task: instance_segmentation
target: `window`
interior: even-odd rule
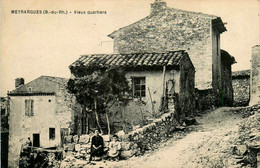
[[[54,140],[55,138],[55,128],[49,128],[49,138],[50,140]]]
[[[145,81],[145,77],[133,77],[133,91],[134,97],[145,97],[146,95],[146,90]]]
[[[25,115],[28,116],[33,116],[34,115],[33,111],[33,107],[34,101],[32,100],[25,100]]]
[[[28,92],[31,93],[32,93],[32,87],[28,87]]]

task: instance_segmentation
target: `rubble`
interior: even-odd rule
[[[53,150],[41,148],[38,148],[30,150],[32,148],[30,147],[26,147],[21,153],[19,161],[19,166],[20,168],[33,167],[43,167],[41,168],[48,167],[59,168],[60,166],[61,161],[63,157],[62,154],[62,150]]]
[[[241,108],[237,108],[233,110],[233,112],[242,114],[244,118],[243,122],[239,125],[239,140],[237,140],[237,144],[234,146],[233,151],[234,158],[237,159],[237,163],[241,164],[242,166],[257,167],[259,161],[257,158],[260,152],[260,106],[259,104],[251,107]]]

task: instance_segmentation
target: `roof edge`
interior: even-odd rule
[[[34,92],[30,93],[26,92],[23,92],[19,93],[9,93],[6,95],[11,96],[42,96],[55,95],[55,92]]]

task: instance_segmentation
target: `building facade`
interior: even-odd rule
[[[233,95],[234,100],[233,102],[233,106],[247,106],[249,105],[250,95],[250,70],[244,70],[240,71],[236,71],[232,73],[232,77]]]
[[[193,115],[195,111],[194,88],[194,81],[195,69],[186,51],[171,51],[173,52],[157,53],[146,53],[124,54],[103,54],[85,55],[79,58],[77,61],[70,65],[70,69],[72,74],[72,79],[78,76],[74,73],[78,66],[84,66],[86,70],[94,64],[99,67],[100,70],[110,67],[118,67],[124,69],[126,78],[132,91],[131,95],[131,99],[124,110],[124,114],[122,114],[122,107],[118,106],[112,108],[111,117],[111,123],[116,123],[123,122],[122,118],[132,125],[136,125],[142,121],[144,117],[151,117],[151,114],[159,114],[162,107],[162,98],[166,97],[171,100],[177,93],[178,97],[175,100],[179,102],[177,111],[179,118]],[[141,104],[138,100],[142,100]]]
[[[260,45],[255,45],[257,46],[252,47],[251,68],[250,85],[250,105],[260,104]]]
[[[9,134],[9,167],[18,167],[20,153],[23,145],[27,140],[28,136],[31,139],[33,147],[57,147],[61,145],[64,136],[72,133],[73,131],[74,118],[77,114],[75,98],[66,91],[67,79],[47,76],[42,76],[24,85],[24,80],[21,78],[16,79],[16,89],[8,93],[10,100]]]
[[[108,35],[110,37],[114,40],[114,53],[134,53],[157,52],[161,52],[177,50],[186,50],[189,54],[191,60],[195,67],[196,72],[195,77],[195,87],[201,90],[213,89],[212,96],[217,95],[217,96],[213,98],[216,104],[222,105],[229,104],[232,100],[231,71],[226,71],[223,75],[223,66],[230,70],[232,65],[235,61],[233,57],[222,52],[220,48],[220,37],[221,33],[225,32],[226,28],[220,17],[217,16],[181,10],[168,7],[165,1],[157,0],[151,4],[151,13],[147,17],[120,29]],[[222,58],[225,57],[224,59],[230,59],[227,64]],[[226,73],[229,72],[229,78],[226,78]],[[230,81],[223,82],[228,79]],[[223,103],[223,100],[228,101]]]

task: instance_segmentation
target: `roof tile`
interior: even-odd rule
[[[120,54],[102,54],[84,55],[80,57],[80,58],[70,65],[70,68],[79,66],[80,65],[88,66],[91,65],[96,64],[101,68],[105,68],[111,66],[118,66],[129,67],[144,66],[148,67],[155,66],[174,66],[179,65],[179,62],[182,57],[187,54],[184,50],[181,50],[177,51],[171,51],[163,53],[142,53]]]

